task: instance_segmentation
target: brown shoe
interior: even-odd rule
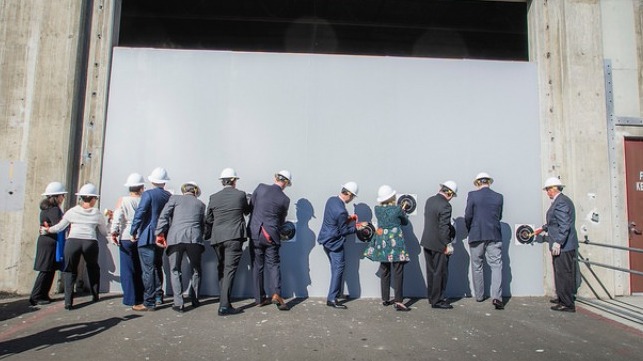
[[[132,310],[140,312],[154,311],[156,309],[148,307],[147,307],[143,304],[138,304],[140,305],[136,305],[132,306]]]
[[[286,311],[290,309],[283,298],[279,295],[275,293],[272,297],[272,303],[278,306],[277,307],[277,308],[282,311]]]

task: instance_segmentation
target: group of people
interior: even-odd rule
[[[99,300],[98,232],[119,246],[123,303],[136,311],[152,311],[163,302],[163,253],[167,253],[173,297],[173,311],[185,312],[184,293],[189,293],[192,308],[199,307],[199,288],[201,281],[201,256],[205,248],[204,241],[209,239],[216,255],[220,297],[218,315],[225,316],[244,312],[231,304],[231,291],[245,241],[249,239],[253,279],[253,295],[256,306],[276,305],[282,312],[290,309],[281,295],[280,248],[282,239],[281,229],[285,222],[291,200],[283,191],[292,184],[292,174],[286,170],[276,172],[273,184],[259,184],[250,197],[236,187],[238,176],[233,168],[225,168],[219,177],[223,188],[210,196],[207,206],[198,199],[202,191],[194,181],[181,185],[181,194],[173,195],[163,188],[170,179],[165,168],[157,168],[147,177],[153,188],[144,191],[145,180],[139,173],[130,174],[125,184],[130,194],[119,199],[110,224],[95,206],[99,196],[95,185],[86,184],[78,190],[79,204],[63,214],[61,208],[66,192],[62,183],[51,182],[43,194],[35,269],[39,271],[30,299],[32,305],[50,303],[49,292],[61,257],[56,255],[56,245],[61,243],[61,235],[69,225],[62,259],[66,309],[73,310],[73,287],[81,254],[86,262],[93,302]],[[403,230],[408,223],[408,203],[396,203],[397,192],[387,184],[378,189],[377,204],[374,208],[377,226],[358,220],[356,215],[349,215],[345,206],[358,196],[359,189],[356,182],[351,181],[342,185],[339,194],[328,199],[317,240],[330,260],[331,278],[326,305],[338,309],[348,308],[340,300],[345,261],[344,244],[348,235],[373,229],[363,256],[379,264],[382,304],[401,312],[411,310],[404,304],[403,287],[404,265],[410,261]],[[465,217],[471,260],[474,296],[479,303],[485,300],[483,267],[486,260],[491,272],[490,298],[495,309],[504,310],[502,295],[502,239],[500,223],[503,209],[503,196],[491,189],[493,178],[486,173],[479,173],[473,181],[477,189],[468,193]],[[457,184],[451,180],[439,184],[438,192],[427,200],[424,209],[424,228],[420,242],[425,256],[428,302],[436,309],[453,309],[445,295],[449,259],[454,249],[455,229],[451,223],[452,209],[450,202],[457,194]],[[562,194],[563,185],[558,178],[549,178],[543,188],[553,203],[547,213],[547,224],[535,230],[534,234],[548,233],[554,268],[557,297],[551,310],[574,312],[575,274],[575,254],[578,243],[575,227],[575,213],[572,201]],[[191,275],[188,285],[182,283],[182,261],[185,254],[189,260]],[[390,299],[391,278],[393,278],[394,299]],[[264,267],[267,275],[268,293],[264,286]]]

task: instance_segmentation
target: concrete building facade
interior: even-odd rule
[[[24,293],[30,289],[34,276],[32,269],[37,233],[38,203],[43,189],[50,180],[59,180],[68,185],[71,195],[78,185],[87,182],[100,183],[111,53],[119,30],[115,18],[120,6],[119,0],[58,0],[46,2],[27,0],[7,0],[0,3],[0,125],[0,187],[3,192],[0,203],[0,266],[4,271],[0,279],[0,290]],[[628,247],[628,225],[623,144],[626,138],[643,138],[642,116],[643,90],[643,0],[532,0],[527,2],[529,57],[539,68],[542,177],[560,176],[568,186],[568,194],[575,202],[577,209],[577,229],[592,241]],[[584,281],[579,294],[586,296],[626,295],[631,293],[629,274],[598,267],[588,268],[582,263],[580,267]],[[630,267],[627,252],[582,244],[580,254],[592,261],[624,268]],[[553,278],[547,265],[543,283],[548,294],[552,294]],[[549,203],[543,195],[543,215]]]

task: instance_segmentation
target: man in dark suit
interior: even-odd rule
[[[323,221],[317,240],[323,247],[329,259],[331,266],[331,281],[327,298],[327,306],[342,309],[348,308],[343,304],[338,303],[337,298],[340,292],[343,280],[343,273],[345,265],[344,246],[346,236],[353,233],[366,224],[352,225],[351,222],[355,221],[356,217],[349,216],[345,205],[350,202],[357,196],[358,190],[358,185],[352,181],[344,184],[338,196],[330,197],[326,203]]]
[[[137,242],[142,271],[142,278],[144,286],[144,303],[131,308],[136,311],[145,311],[154,310],[156,306],[163,303],[163,278],[162,261],[163,249],[156,245],[155,231],[160,214],[171,195],[164,187],[170,179],[165,168],[158,167],[154,169],[148,178],[153,188],[144,192],[133,218],[130,232],[133,240]]]
[[[279,229],[285,222],[289,206],[290,198],[282,191],[293,183],[290,171],[283,170],[275,174],[273,185],[259,184],[252,195],[250,203],[252,210],[249,222],[249,231],[252,242],[250,250],[253,268],[254,295],[256,304],[261,306],[271,303],[276,304],[279,310],[286,311],[290,308],[281,296],[280,257],[279,253],[281,242]],[[273,291],[271,299],[267,299],[264,287],[264,264],[266,264],[269,286]]]
[[[554,278],[557,298],[551,301],[557,305],[551,307],[553,311],[575,312],[574,296],[576,289],[576,256],[578,245],[578,237],[575,225],[575,208],[571,199],[562,193],[563,185],[559,178],[551,177],[546,180],[543,189],[552,202],[546,214],[546,224],[534,231],[536,235],[547,231],[553,262]]]
[[[211,239],[211,244],[217,257],[218,262],[217,266],[220,295],[218,315],[222,316],[240,313],[243,310],[232,307],[230,300],[234,279],[242,254],[242,246],[247,237],[244,215],[248,214],[250,210],[245,192],[236,189],[236,183],[239,178],[235,170],[231,168],[226,168],[221,172],[220,179],[224,189],[210,196],[209,202],[206,213],[205,226],[205,239]]]
[[[449,202],[453,197],[457,196],[457,184],[451,180],[440,184],[440,189],[438,193],[427,200],[425,205],[424,224],[424,228],[421,240],[421,245],[424,249],[427,272],[427,284],[428,300],[432,308],[443,309],[450,309],[454,307],[448,303],[444,296],[448,277],[448,258],[453,252],[453,247],[450,242],[455,235],[451,225],[451,220],[452,208]]]
[[[482,172],[477,175],[474,181],[477,190],[468,193],[467,204],[465,212],[465,224],[468,231],[468,239],[471,256],[472,275],[475,300],[481,303],[484,299],[484,281],[483,266],[485,257],[491,272],[491,281],[490,292],[493,306],[499,310],[505,309],[502,299],[502,238],[500,221],[502,217],[503,205],[503,196],[489,188],[494,180],[486,173]]]

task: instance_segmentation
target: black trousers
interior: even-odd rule
[[[427,291],[429,303],[432,305],[444,300],[444,291],[445,291],[448,279],[448,256],[441,252],[424,249],[425,261],[426,261],[427,283]]]
[[[385,263],[380,263],[379,271],[381,279],[381,293],[383,301],[390,301],[391,269],[393,269],[394,277],[393,287],[395,295],[394,302],[403,302],[403,287],[404,267],[405,263],[401,262]]]
[[[53,283],[55,276],[55,271],[40,271],[37,276],[30,297],[30,301],[35,302],[41,300],[49,300],[49,292]]]
[[[571,250],[573,251],[561,252],[559,256],[553,256],[553,261],[554,279],[556,292],[561,304],[571,308],[575,308],[574,300],[574,296],[576,289],[576,250]]]
[[[65,305],[73,305],[74,284],[78,275],[77,272],[81,254],[85,260],[90,286],[90,290],[94,300],[98,300],[100,276],[100,267],[98,263],[99,248],[97,240],[69,238],[65,243],[64,256],[64,267],[63,272],[65,301]]]
[[[234,280],[239,263],[242,256],[242,249],[243,239],[237,239],[235,240],[230,240],[212,245],[218,261],[217,267],[219,284],[220,296],[219,307],[230,307],[231,294]]]

